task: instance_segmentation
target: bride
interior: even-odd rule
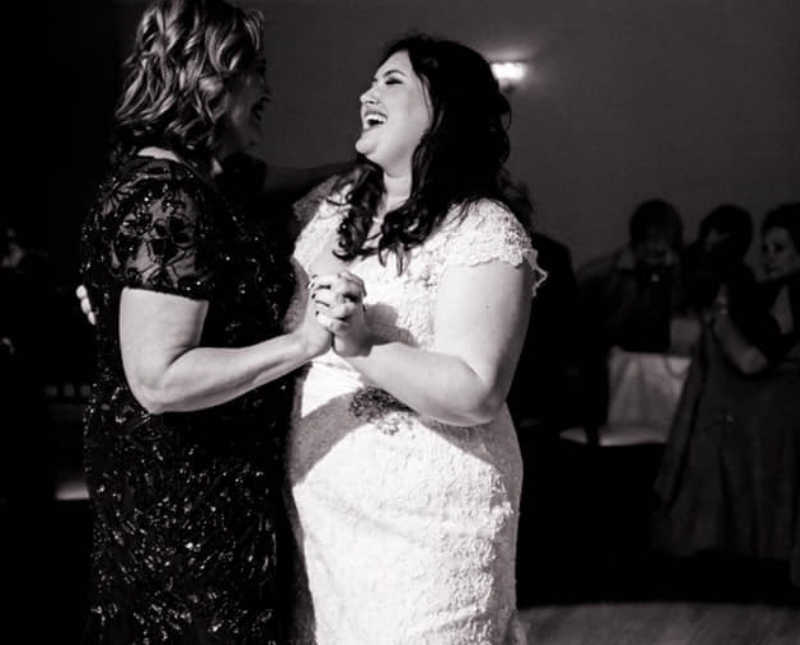
[[[527,327],[532,292],[542,277],[525,226],[508,207],[511,197],[503,165],[510,149],[505,123],[510,108],[482,56],[455,42],[413,36],[391,45],[361,101],[362,134],[355,145],[362,162],[352,175],[325,183],[298,216],[309,219],[296,244],[295,257],[321,322],[335,335],[332,350],[314,359],[300,380],[289,442],[290,516],[307,583],[309,606],[298,613],[296,641],[323,644],[429,643],[433,644],[524,643],[525,636],[516,618],[514,567],[522,466],[516,437],[505,402]],[[307,294],[302,287],[289,318],[301,320]]]

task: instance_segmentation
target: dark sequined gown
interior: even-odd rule
[[[291,404],[291,383],[288,377],[264,386],[226,404],[190,413],[148,414],[134,399],[124,377],[118,337],[118,311],[121,289],[126,286],[210,301],[200,345],[238,348],[281,334],[281,322],[295,285],[287,248],[235,203],[237,190],[221,191],[192,166],[170,161],[130,156],[116,164],[82,230],[82,277],[98,312],[98,370],[85,423],[85,467],[94,515],[90,612],[84,641],[91,643],[256,643],[260,645],[280,642],[281,599],[278,554],[284,512],[280,498],[283,447]]]

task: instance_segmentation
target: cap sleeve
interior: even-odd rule
[[[149,182],[135,191],[121,219],[113,241],[112,263],[123,286],[145,289],[200,299],[209,299],[215,284],[215,236],[212,230],[208,199],[201,187],[192,186],[190,182],[171,179],[158,182]]]
[[[500,261],[516,267],[525,262],[531,268],[534,279],[532,289],[534,294],[547,275],[537,263],[537,251],[532,247],[530,237],[522,225],[508,208],[501,204],[490,200],[483,200],[469,206],[463,218],[454,218],[449,225],[454,228],[447,240],[444,269],[459,266],[474,266],[489,262]]]

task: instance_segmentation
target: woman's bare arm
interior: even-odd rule
[[[121,295],[119,332],[124,371],[133,395],[147,411],[155,414],[203,409],[229,401],[259,386],[285,375],[330,347],[330,334],[308,316],[297,331],[242,348],[215,348],[198,346],[209,303],[179,296],[140,289],[124,288]]]

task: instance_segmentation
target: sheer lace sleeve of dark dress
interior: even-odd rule
[[[150,290],[210,302],[200,345],[238,348],[278,335],[294,286],[294,275],[280,235],[271,235],[259,213],[250,217],[190,165],[141,157],[122,159],[108,176],[82,230],[82,276],[98,314],[98,368],[85,421],[85,467],[94,515],[90,612],[85,642],[118,643],[279,643],[278,547],[283,515],[280,492],[283,447],[292,398],[290,377],[270,383],[227,404],[190,413],[148,414],[132,396],[123,373],[118,334],[119,300],[124,287]]]

